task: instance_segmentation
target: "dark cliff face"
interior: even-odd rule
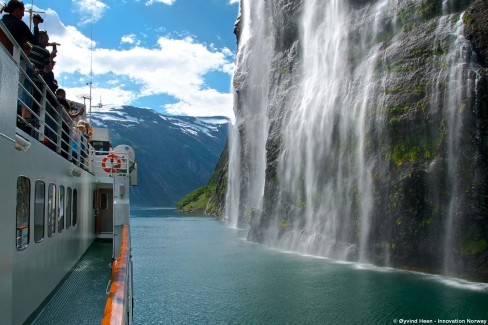
[[[486,69],[488,66],[488,2],[482,0],[478,0],[468,8],[463,18],[465,25],[465,35],[471,42],[478,56],[478,60]]]
[[[295,131],[289,127],[300,107],[313,105],[313,98],[303,105],[304,83],[311,79],[307,65],[310,60],[306,40],[307,31],[301,21],[306,3],[298,0],[264,2],[267,22],[262,30],[272,42],[272,53],[265,54],[255,49],[262,38],[252,35],[240,49],[235,79],[237,130],[239,163],[229,167],[239,169],[239,194],[236,201],[239,206],[239,223],[251,225],[248,240],[332,257],[368,261],[376,264],[488,280],[488,64],[488,3],[483,0],[417,0],[404,1],[393,8],[377,9],[378,0],[348,0],[344,10],[348,28],[342,39],[347,46],[342,73],[343,87],[349,90],[333,104],[340,107],[334,115],[324,115],[324,119],[335,119],[333,123],[311,124]],[[264,140],[256,141],[256,132],[249,128],[250,116],[260,115],[266,129]],[[264,168],[262,199],[256,204],[252,194],[259,188],[255,168]],[[320,137],[331,153],[321,152],[317,139],[312,151],[308,138],[300,135],[303,130],[310,130],[309,138]],[[346,118],[356,118],[360,112],[364,120],[348,129],[343,127]],[[365,88],[370,93],[362,106],[350,97],[360,97]],[[258,69],[263,83],[250,82],[254,69]],[[330,138],[325,137],[320,125],[332,127]],[[238,35],[246,37],[242,19],[237,29]],[[344,192],[333,192],[344,187],[340,181],[352,183]],[[261,155],[265,158],[265,167],[255,167]],[[455,25],[460,27],[465,38],[457,36]],[[331,194],[340,205],[328,204]],[[299,158],[289,159],[294,151],[300,152]],[[268,61],[265,65],[255,66],[255,61]],[[348,113],[357,105],[365,109]],[[367,29],[375,29],[373,36],[366,33]],[[360,135],[348,138],[351,131]],[[371,67],[365,69],[365,62],[371,62]],[[351,158],[339,161],[339,155]],[[334,212],[338,217],[331,221],[330,217]],[[290,142],[293,137],[304,141]],[[254,148],[263,146],[263,153]],[[249,95],[255,100],[250,105]],[[387,10],[395,12],[388,17]]]

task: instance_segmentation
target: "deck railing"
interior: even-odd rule
[[[102,174],[103,173],[114,176],[114,175],[121,176],[129,176],[130,172],[131,163],[129,155],[126,153],[121,153],[113,151],[96,151],[92,157],[91,163],[93,167],[94,172]]]
[[[76,128],[76,124],[59,102],[54,94],[16,42],[4,24],[0,20],[0,50],[12,57],[13,61],[17,66],[19,74],[17,106],[17,126],[16,133],[27,138],[32,138],[43,143],[52,150],[66,159],[72,161],[75,165],[92,172],[88,157],[92,148],[86,137]]]
[[[117,259],[113,261],[112,268],[112,272],[110,289],[104,312],[104,316],[102,320],[102,325],[113,325],[130,324],[132,320],[132,285],[131,281],[132,277],[132,270],[130,246],[129,227],[128,225],[124,225],[122,236],[120,251]]]

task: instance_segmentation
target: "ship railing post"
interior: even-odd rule
[[[62,154],[62,140],[63,132],[62,128],[63,118],[62,114],[59,114],[55,107],[53,110],[54,114],[56,114],[56,124],[57,130],[56,135],[57,133],[56,151],[58,154]]]
[[[44,142],[44,136],[46,133],[46,84],[42,84],[42,89],[38,89],[42,94],[41,101],[37,104],[39,104],[39,136],[38,134],[39,141]],[[34,83],[34,87],[37,87],[35,81]]]
[[[66,123],[67,125],[68,134],[67,135],[67,142],[68,140],[67,147],[68,153],[67,153],[69,162],[70,160],[71,162],[73,157],[72,152],[72,144],[73,138],[72,140],[73,134],[73,121],[70,119],[68,119]]]

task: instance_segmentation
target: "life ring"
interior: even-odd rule
[[[121,167],[121,161],[119,157],[117,155],[113,154],[109,154],[103,158],[102,161],[102,167],[105,172],[110,173],[116,173]],[[109,161],[108,163],[106,162]]]

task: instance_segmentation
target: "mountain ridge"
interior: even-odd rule
[[[106,127],[111,129],[113,146],[124,144],[130,145],[135,151],[138,164],[138,174],[139,186],[131,188],[131,205],[135,207],[175,206],[176,202],[182,197],[193,190],[206,184],[213,172],[227,139],[229,119],[225,117],[199,117],[163,115],[149,108],[140,108],[131,106],[105,108],[91,113],[91,121],[94,127]]]

